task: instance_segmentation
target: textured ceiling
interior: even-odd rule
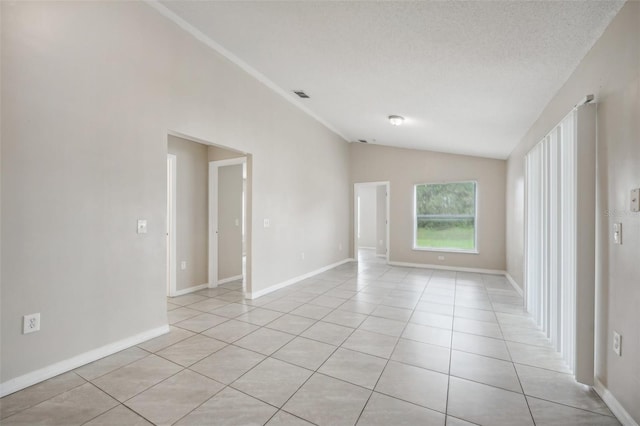
[[[365,139],[371,143],[497,158],[506,158],[611,21],[624,1],[583,1],[359,2],[297,1],[293,2],[199,1],[162,1],[161,5],[199,31],[261,79],[274,86],[350,141]],[[385,117],[392,114],[403,115],[407,120],[402,127],[391,126]],[[312,98],[300,100],[290,91],[303,89]]]

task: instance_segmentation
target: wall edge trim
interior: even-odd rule
[[[174,295],[169,297],[175,297],[184,295],[210,287],[208,283],[207,283],[196,286],[185,288],[186,289],[177,290]]]
[[[163,325],[109,344],[88,351],[64,360],[0,383],[0,398],[58,375],[69,371],[138,344],[167,333],[170,331],[169,325]]]
[[[286,287],[308,278],[314,276],[331,269],[346,263],[352,262],[355,260],[352,258],[347,258],[329,265],[325,266],[302,275],[297,276],[282,282],[278,283],[256,292],[245,292],[245,298],[250,299],[256,299],[260,297],[275,291]]]
[[[218,286],[222,284],[223,284],[235,281],[243,278],[243,275],[241,274],[239,275],[238,275],[222,279],[219,279],[217,282]]]
[[[485,274],[496,275],[502,275],[504,276],[506,272],[502,270],[498,270],[478,268],[459,267],[429,264],[403,262],[391,261],[387,263],[392,266],[409,267],[427,269],[445,270],[449,271],[468,272]]]
[[[624,426],[639,426],[638,424],[624,408],[618,401],[612,393],[604,386],[600,380],[596,377],[594,380],[594,384],[593,388],[600,396],[611,411]]]
[[[512,286],[520,295],[524,297],[524,295],[523,290],[513,278],[506,270],[505,273],[504,271],[505,276]]]

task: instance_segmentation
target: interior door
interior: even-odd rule
[[[242,278],[242,264],[243,242],[242,230],[243,216],[243,164],[237,164],[219,167],[218,172],[218,207],[217,211],[218,221],[218,282],[226,282]]]

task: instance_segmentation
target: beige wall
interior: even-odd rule
[[[230,165],[218,168],[218,279],[221,280],[242,275],[242,213],[243,165]]]
[[[168,139],[168,152],[175,155],[177,161],[176,198],[176,289],[181,290],[208,283],[208,173],[207,146],[170,135]],[[187,261],[187,269],[181,270],[181,261]]]
[[[640,394],[640,294],[640,215],[629,212],[630,191],[640,185],[640,2],[630,1],[623,8],[568,80],[545,108],[540,116],[510,156],[508,163],[507,209],[507,259],[508,271],[521,286],[523,281],[524,192],[524,155],[587,94],[595,94],[598,108],[597,129],[598,134],[597,185],[597,222],[598,230],[596,272],[597,283],[596,320],[596,376],[613,394],[636,421],[640,423],[640,406],[637,399]],[[611,230],[613,222],[623,222],[623,246],[613,246]],[[613,329],[623,335],[622,357],[617,357],[611,350]]]
[[[360,225],[360,237],[358,240],[358,246],[361,248],[376,248],[377,230],[377,217],[376,186],[370,185],[359,187],[358,194],[360,201],[360,215],[359,219]]]
[[[208,146],[208,161],[217,161],[238,158],[243,157],[246,155],[243,153],[215,146]]]
[[[247,229],[253,230],[251,269],[247,272],[254,292],[346,258],[349,232],[348,145],[338,136],[195,39],[143,2],[1,2],[2,175],[1,346],[2,382],[166,324],[165,286],[166,264],[166,171],[167,137],[169,130],[251,154],[252,217]],[[41,312],[42,328],[39,333],[20,335],[22,314]],[[148,234],[136,235],[136,219],[148,219]],[[270,218],[271,228],[262,228],[263,218]]]
[[[350,145],[351,155],[351,178],[353,183],[384,181],[390,181],[390,239],[389,243],[390,261],[497,270],[505,270],[504,224],[505,220],[505,179],[506,161],[499,160],[372,145],[354,143]],[[478,184],[478,254],[449,253],[413,250],[413,190],[415,184],[464,180],[476,180]],[[437,260],[439,255],[446,256],[444,261]]]

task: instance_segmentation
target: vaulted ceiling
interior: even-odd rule
[[[349,141],[361,139],[378,144],[498,158],[506,158],[602,33],[622,6],[624,1],[416,1],[412,2],[306,1],[283,2],[263,1],[161,1],[169,13],[206,36],[218,50],[298,105]],[[394,114],[406,117],[404,125],[398,127],[389,125],[387,117]],[[292,91],[302,89],[311,97],[301,100]]]

